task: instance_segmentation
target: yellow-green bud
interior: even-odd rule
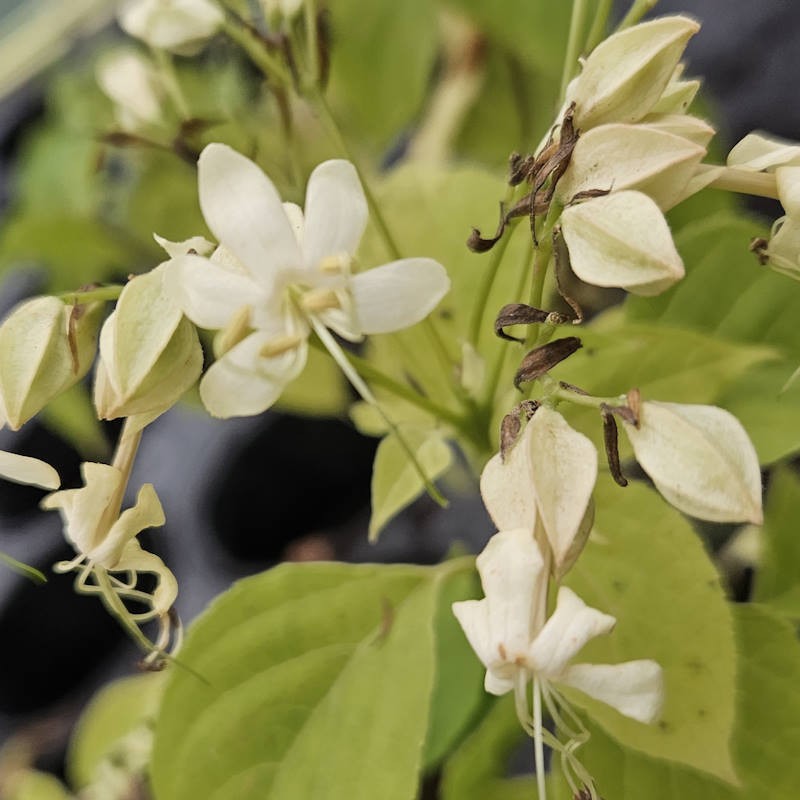
[[[9,427],[16,430],[37,413],[48,403],[83,377],[94,359],[103,303],[69,307],[56,297],[44,296],[31,299],[16,307],[0,327],[0,396]]]

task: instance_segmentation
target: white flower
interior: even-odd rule
[[[82,465],[83,488],[59,491],[46,496],[41,502],[41,508],[48,510],[58,509],[64,521],[66,537],[78,554],[74,560],[55,565],[59,572],[78,570],[77,588],[86,591],[104,593],[103,576],[111,582],[108,589],[122,599],[130,599],[150,607],[147,611],[129,616],[137,625],[167,614],[177,595],[177,582],[159,557],[142,549],[136,537],[144,529],[164,525],[165,516],[152,484],[144,484],[139,491],[135,505],[120,513],[125,480],[121,471],[110,465],[87,462]],[[141,571],[157,575],[158,584],[150,594],[136,589],[137,577]],[[104,574],[108,573],[126,573],[128,581]],[[86,583],[94,572],[96,581],[94,585]]]
[[[524,528],[533,536],[538,519],[552,551],[554,574],[559,577],[566,573],[582,550],[591,526],[591,498],[597,476],[597,450],[587,437],[571,428],[561,414],[542,405],[536,411],[519,439],[504,460],[499,454],[490,459],[482,473],[480,485],[483,501],[496,526],[501,530]]]
[[[171,51],[181,55],[191,55],[197,52],[209,38],[213,36],[224,22],[224,14],[216,4],[210,0],[128,0],[119,12],[119,23],[125,32],[152,47]]]
[[[60,485],[60,478],[55,469],[45,462],[38,459],[5,451],[0,451],[0,478],[21,484],[31,485],[50,490],[57,489]]]
[[[96,68],[96,75],[99,86],[114,104],[114,111],[118,123],[123,130],[137,132],[159,125],[164,119],[162,108],[163,94],[157,75],[151,64],[139,53],[131,49],[120,49],[105,55],[99,62]]]
[[[172,259],[168,283],[184,313],[200,327],[223,331],[220,357],[210,368],[199,385],[203,402],[212,414],[223,417],[261,413],[277,400],[286,384],[299,374],[306,361],[307,338],[312,328],[322,335],[328,327],[349,341],[360,341],[364,335],[396,331],[422,321],[449,289],[449,280],[442,266],[430,258],[406,258],[357,274],[351,274],[351,263],[367,221],[367,203],[354,167],[344,159],[324,162],[313,171],[307,187],[305,212],[292,203],[282,204],[274,185],[254,163],[223,144],[210,144],[199,157],[199,200],[206,221],[220,245],[210,259],[190,254]]]
[[[655,720],[663,703],[663,680],[661,667],[652,660],[638,660],[615,665],[571,664],[572,660],[590,639],[611,632],[616,618],[589,607],[569,588],[560,587],[555,611],[544,624],[538,623],[546,595],[543,583],[547,580],[543,559],[529,530],[517,529],[496,533],[476,561],[486,598],[454,603],[453,610],[471,645],[486,668],[485,689],[492,694],[501,695],[513,690],[518,692],[531,678],[536,678],[546,691],[553,684],[573,687],[613,707],[626,716],[647,723]]]

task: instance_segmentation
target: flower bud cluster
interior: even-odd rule
[[[640,24],[609,37],[586,58],[581,74],[568,87],[565,109],[573,108],[574,124],[579,133],[568,167],[555,188],[555,198],[564,207],[560,223],[574,273],[584,281],[598,286],[619,287],[643,296],[657,295],[684,276],[684,268],[663,213],[703,186],[694,177],[715,129],[685,111],[698,88],[697,81],[683,81],[680,60],[690,38],[699,30],[699,24],[686,16],[668,16]]]

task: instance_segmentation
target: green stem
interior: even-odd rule
[[[599,409],[603,405],[625,405],[626,401],[625,395],[610,397],[598,397],[590,395],[586,395],[563,388],[556,383],[553,379],[548,376],[543,376],[539,381],[553,382],[548,385],[546,382],[548,396],[560,400],[566,401],[579,406],[595,408]]]
[[[266,78],[270,79],[283,88],[291,87],[291,79],[286,68],[282,62],[267,51],[263,43],[256,39],[250,31],[242,28],[230,19],[226,18],[223,24],[223,29],[230,39],[240,46],[250,59],[262,72]]]
[[[586,0],[573,0],[572,11],[566,51],[563,66],[559,102],[563,102],[568,84],[572,77],[577,66],[579,57],[584,43],[583,33],[586,27],[587,5]]]
[[[57,297],[62,300],[65,304],[72,305],[82,305],[94,302],[99,302],[112,301],[118,299],[125,287],[121,285],[111,285],[90,289],[84,291],[80,290],[58,294]]]
[[[613,0],[599,0],[590,32],[588,34],[584,51],[588,55],[602,41],[606,34],[610,12],[613,4]]]
[[[325,326],[311,314],[308,318],[315,332],[324,346],[363,400],[374,407],[389,428],[394,434],[413,467],[423,482],[427,492],[432,499],[442,507],[447,507],[448,503],[425,472],[407,441],[396,425],[386,413],[369,388],[349,360],[340,346]]]
[[[188,104],[180,86],[171,53],[159,48],[150,48],[158,69],[164,86],[180,118],[185,121],[191,117]]]
[[[304,7],[307,56],[309,71],[315,84],[320,80],[320,72],[319,53],[317,37],[317,9],[315,0],[305,0]]]
[[[644,15],[653,9],[657,4],[658,0],[634,0],[629,10],[617,27],[617,32],[624,30],[638,23]]]

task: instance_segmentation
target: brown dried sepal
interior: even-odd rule
[[[500,434],[500,449],[501,461],[504,462],[507,454],[513,447],[518,439],[522,424],[521,419],[523,413],[529,421],[539,406],[539,402],[532,400],[525,400],[515,406],[502,420]]]
[[[523,343],[524,339],[512,336],[505,332],[504,327],[515,325],[525,325],[539,323],[562,324],[568,320],[561,314],[557,312],[549,312],[523,303],[512,303],[502,307],[494,323],[494,331],[497,336],[505,340]]]
[[[584,318],[583,310],[577,301],[564,291],[565,277],[568,271],[571,272],[570,257],[566,243],[562,235],[560,225],[553,228],[552,238],[555,267],[554,272],[557,290],[559,294],[576,315],[573,324],[580,324]]]
[[[556,365],[570,356],[582,346],[580,339],[576,337],[567,337],[560,339],[554,340],[531,351],[524,357],[514,379],[515,388],[519,389],[521,383],[532,381],[545,374]]]
[[[760,265],[765,266],[769,263],[768,246],[768,240],[762,237],[756,237],[751,240],[749,247],[749,250],[756,255]]]
[[[618,446],[618,430],[613,410],[606,404],[601,404],[600,408],[603,424],[605,450],[610,471],[615,482],[620,486],[624,487],[628,485],[628,481],[625,477],[622,471],[620,462]]]

